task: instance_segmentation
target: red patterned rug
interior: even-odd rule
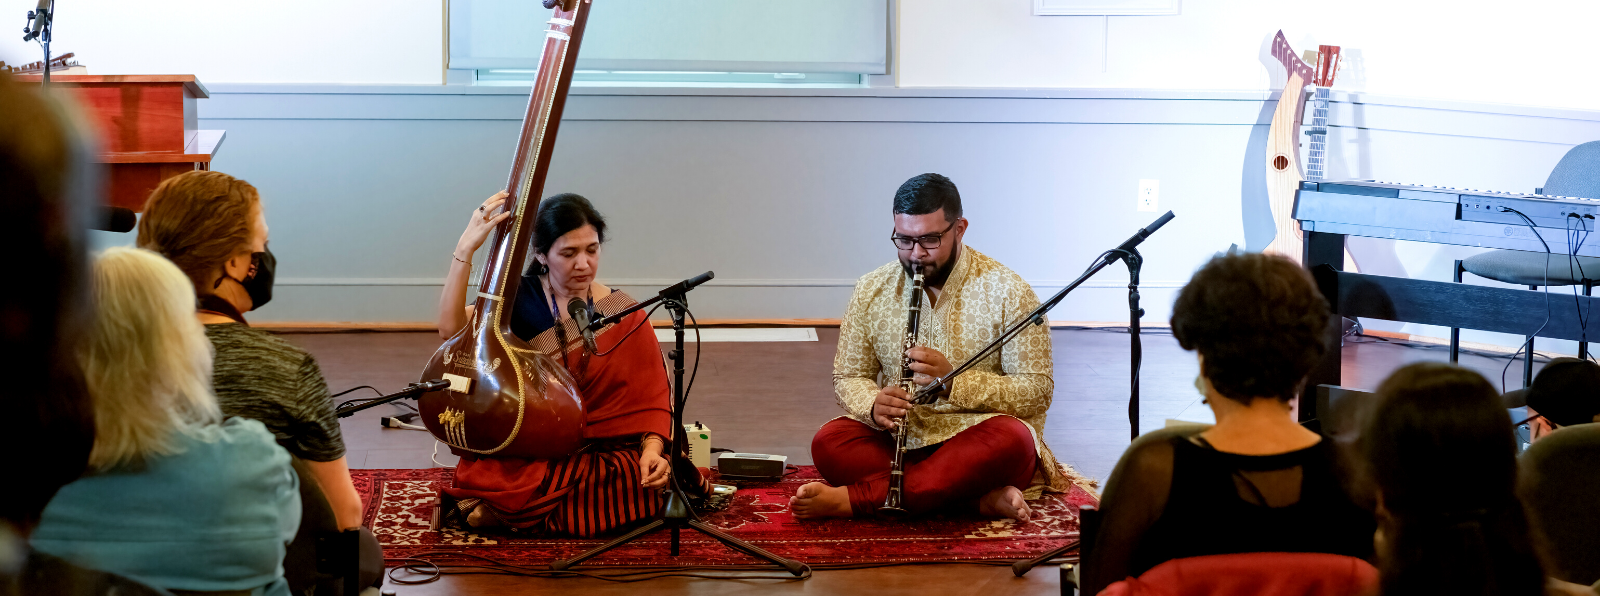
[[[1028,558],[1058,547],[1078,536],[1077,506],[1097,503],[1096,497],[1078,487],[1063,495],[1047,495],[1033,506],[1044,515],[1024,525],[1008,520],[939,516],[902,522],[847,519],[804,523],[793,519],[786,502],[801,484],[820,479],[813,466],[802,466],[799,471],[778,482],[740,482],[733,502],[727,509],[703,516],[706,521],[771,552],[818,567],[827,565],[1010,560]],[[427,469],[371,469],[350,471],[366,506],[365,520],[380,542],[391,567],[420,552],[457,552],[485,556],[508,564],[539,565],[578,554],[606,541],[472,532],[453,527],[430,530],[436,494],[452,480],[452,468]],[[681,557],[669,557],[669,532],[655,532],[585,563],[590,566],[633,567],[680,565],[747,565],[761,562],[692,530],[683,532]]]

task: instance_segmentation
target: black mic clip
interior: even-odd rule
[[[592,354],[598,354],[595,339],[595,330],[591,324],[591,316],[587,303],[584,299],[575,297],[570,300],[567,305],[568,312],[580,331],[585,348]]]

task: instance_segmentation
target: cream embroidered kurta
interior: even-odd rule
[[[1053,393],[1052,341],[1045,326],[1030,326],[1001,350],[954,380],[948,395],[929,405],[914,407],[908,415],[908,449],[938,444],[994,416],[1010,415],[1026,423],[1034,437],[1039,460],[1034,482],[1024,493],[1028,499],[1038,498],[1044,488],[1063,493],[1075,482],[1090,488],[1093,484],[1058,462],[1041,437]],[[898,261],[889,263],[859,279],[841,325],[833,376],[837,399],[852,418],[880,430],[870,413],[882,380],[893,383],[900,373],[910,282]],[[934,307],[923,309],[917,343],[943,353],[956,367],[1041,303],[1031,286],[1010,269],[966,245],[962,249]]]

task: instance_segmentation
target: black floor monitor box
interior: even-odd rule
[[[735,480],[776,480],[783,477],[786,467],[787,457],[779,455],[744,453],[724,453],[718,459],[718,470],[720,477]]]

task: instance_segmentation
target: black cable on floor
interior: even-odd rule
[[[704,573],[710,571],[732,572],[773,571],[775,566],[765,565],[702,566],[682,566],[618,569],[612,572],[603,572],[593,569],[555,571],[541,566],[511,564],[477,554],[443,551],[433,551],[399,559],[405,563],[387,570],[388,579],[394,584],[413,585],[435,582],[445,575],[494,574],[556,579],[560,578],[583,577],[619,583],[629,583],[667,577],[682,577],[704,579],[800,581],[812,576],[812,568],[804,565],[802,575],[720,575]],[[440,564],[427,556],[454,557],[482,561],[482,563]],[[423,577],[412,579],[400,579],[395,572],[402,571]]]
[[[602,573],[595,568],[573,571],[554,571],[539,566],[510,564],[485,556],[458,552],[438,551],[418,553],[414,556],[398,559],[407,563],[388,569],[387,574],[391,582],[400,585],[414,585],[434,582],[446,575],[466,575],[495,574],[554,579],[584,577],[619,583],[629,583],[668,577],[732,580],[769,580],[796,581],[807,579],[812,576],[814,570],[853,570],[905,566],[944,565],[970,565],[996,567],[1009,567],[1017,561],[1009,560],[916,561],[895,561],[860,563],[805,564],[802,575],[716,575],[701,573],[707,571],[733,572],[772,571],[774,567],[767,565],[633,567],[612,567],[610,572]],[[478,560],[483,564],[442,564],[426,556],[457,557]],[[403,571],[423,577],[407,579],[396,578],[396,571]],[[1054,560],[1077,561],[1077,555],[1065,555]]]

